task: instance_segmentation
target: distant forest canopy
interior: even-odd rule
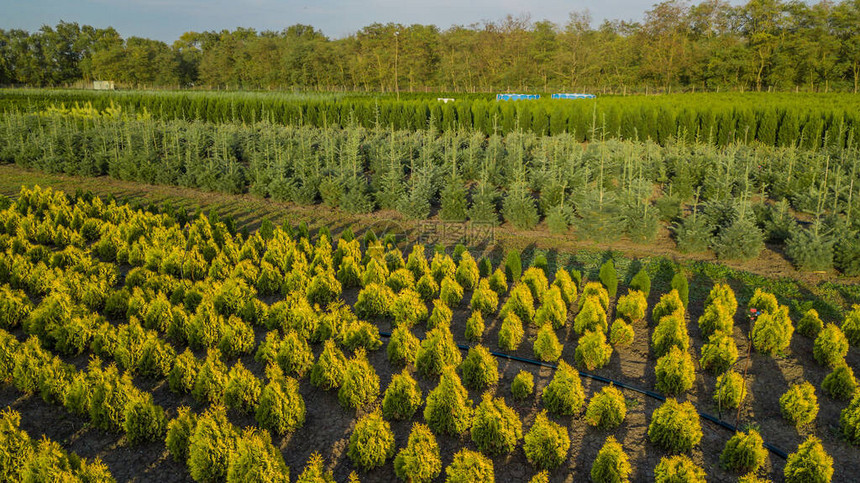
[[[187,32],[172,44],[134,36],[125,39],[113,28],[100,29],[66,22],[31,33],[23,30],[0,30],[0,85],[54,86],[73,85],[94,80],[114,80],[119,86],[136,87],[394,91],[448,91],[461,92],[583,90],[614,92],[752,90],[857,91],[860,84],[860,0],[806,2],[801,1],[755,0],[736,6],[722,0],[708,0],[694,5],[676,0],[656,4],[645,13],[643,22],[606,21],[594,28],[588,13],[574,12],[566,20],[552,21],[509,16],[499,21],[440,29],[432,25],[372,24],[342,39],[330,39],[311,26],[296,24],[278,32],[239,28],[233,31]]]

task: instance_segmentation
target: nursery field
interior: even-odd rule
[[[92,107],[67,108],[56,106],[32,113],[16,111],[0,115],[0,163],[41,171],[199,189],[228,194],[246,194],[307,207],[324,206],[319,212],[390,215],[414,221],[432,220],[506,227],[529,233],[542,226],[555,235],[603,244],[619,240],[645,246],[654,244],[667,231],[674,251],[711,256],[726,261],[758,260],[768,243],[798,270],[860,276],[860,240],[856,213],[860,207],[858,164],[860,156],[852,130],[839,129],[840,134],[821,146],[800,143],[777,147],[761,144],[691,142],[681,137],[661,143],[609,137],[585,143],[569,132],[545,137],[525,130],[487,136],[479,131],[400,130],[354,125],[343,127],[283,126],[264,121],[254,123],[165,120],[112,107],[102,110]]]
[[[181,203],[125,203],[120,192],[117,199],[29,186],[0,200],[0,402],[0,479],[37,481],[78,478],[84,481],[391,481],[680,481],[781,481],[847,481],[860,471],[860,397],[853,371],[860,361],[860,290],[843,280],[816,283],[767,278],[708,262],[677,263],[662,257],[632,258],[609,252],[520,251],[498,244],[481,247],[423,246],[401,236],[367,229],[368,224],[278,222],[235,219],[185,208]],[[42,124],[44,135],[62,124]],[[237,195],[234,204],[258,203]]]

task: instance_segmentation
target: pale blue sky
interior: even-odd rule
[[[434,24],[444,30],[452,25],[468,25],[476,22],[500,20],[508,14],[517,15],[528,13],[533,20],[547,19],[564,26],[570,11],[589,10],[596,25],[604,19],[640,20],[654,2],[650,0],[447,0],[425,1],[402,0],[156,0],[0,0],[0,29],[18,28],[33,31],[45,24],[54,25],[61,20],[100,27],[113,26],[125,37],[141,36],[162,40],[170,43],[186,31],[233,29],[238,26],[264,30],[279,30],[297,23],[310,24],[331,38],[340,38],[374,22],[398,22],[404,24]]]

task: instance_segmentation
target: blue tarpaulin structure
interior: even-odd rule
[[[551,95],[551,99],[588,99],[595,98],[595,95],[591,94],[571,93],[557,93]]]
[[[497,101],[518,100],[537,100],[541,98],[540,94],[497,94],[496,99]],[[551,95],[551,99],[591,99],[597,97],[593,94],[573,93],[556,93]]]
[[[535,100],[540,99],[540,95],[536,94],[497,94],[496,100]]]

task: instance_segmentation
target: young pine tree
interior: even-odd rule
[[[456,175],[452,175],[441,192],[441,208],[439,214],[440,218],[444,221],[459,222],[465,221],[467,215],[466,196],[466,190],[462,179]]]
[[[471,206],[469,207],[468,214],[469,219],[474,222],[497,225],[499,220],[497,210],[497,190],[488,182],[482,179],[478,184],[473,194]]]
[[[820,221],[816,220],[810,228],[803,228],[798,225],[793,228],[785,246],[786,253],[798,269],[808,271],[825,271],[833,268],[834,250],[834,240],[825,233]]]
[[[740,260],[750,260],[756,258],[764,248],[764,235],[751,219],[739,213],[728,227],[722,229],[714,243],[714,249],[719,259]]]
[[[539,222],[539,215],[533,199],[525,182],[519,181],[515,181],[511,186],[510,190],[503,203],[503,214],[506,221],[510,223],[516,228],[522,230],[531,230]]]

